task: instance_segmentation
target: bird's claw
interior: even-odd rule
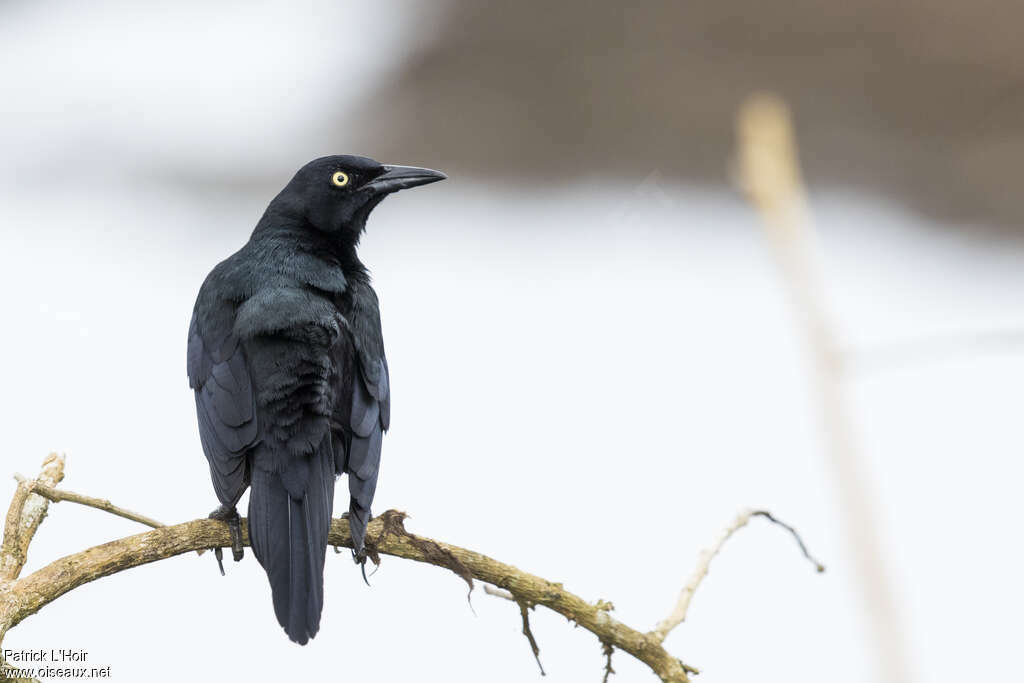
[[[227,506],[221,505],[209,515],[209,518],[223,521],[227,523],[231,540],[232,555],[235,562],[241,561],[244,556],[244,549],[240,521],[240,517],[234,507],[228,508]],[[222,562],[222,552],[220,548],[216,548],[215,553],[223,576],[224,573]]]
[[[367,586],[370,586],[365,569],[367,560],[367,554],[365,548],[358,551],[352,550],[353,561],[360,566],[363,579]]]
[[[225,576],[225,572],[223,564],[223,553],[221,547],[214,548],[214,554],[218,564],[221,576]]]

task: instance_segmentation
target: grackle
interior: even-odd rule
[[[303,167],[269,205],[245,246],[211,270],[198,293],[188,334],[187,371],[196,402],[200,437],[220,507],[209,516],[229,523],[234,560],[242,559],[242,535],[236,506],[245,489],[251,486],[248,523],[253,551],[268,575],[276,617],[291,640],[305,645],[318,631],[323,602],[323,574],[336,476],[347,473],[350,497],[348,517],[356,562],[365,563],[365,535],[378,476],[382,439],[390,420],[389,373],[383,345],[377,296],[355,251],[370,212],[391,192],[445,179],[445,174],[424,168],[384,165],[366,157],[344,155],[319,158]]]

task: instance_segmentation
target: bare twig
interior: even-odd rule
[[[45,485],[40,482],[28,482],[22,475],[15,475],[15,479],[22,483],[31,483],[33,487],[33,492],[55,503],[64,501],[71,502],[105,511],[114,515],[154,528],[162,528],[166,525],[150,518],[112,504],[109,500],[91,497]]]
[[[527,639],[542,676],[546,676],[544,669],[539,657],[539,647],[533,634],[530,624],[528,610],[533,607],[522,600],[516,600],[519,606],[522,620],[522,633]]]
[[[524,601],[516,598],[510,591],[485,584],[484,589],[485,593],[497,597],[517,603],[519,607],[522,620],[522,633],[526,637],[539,668],[542,676],[547,675],[539,657],[539,647],[532,632],[529,619],[528,610],[531,606]]]
[[[606,656],[606,661],[604,669],[604,674],[602,679],[602,683],[608,683],[610,676],[616,673],[612,666],[612,657],[614,653],[614,648],[609,642],[601,641],[602,649],[602,653]]]
[[[762,510],[757,510],[752,513],[753,516],[760,516],[785,529],[793,536],[805,558],[814,565],[817,572],[822,573],[826,570],[824,565],[810,554],[804,542],[798,532],[791,526],[773,516],[770,512]]]
[[[657,624],[652,633],[660,642],[666,638],[669,632],[685,620],[692,597],[709,570],[710,562],[721,550],[727,540],[739,529],[747,525],[754,511],[745,508],[720,532],[711,546],[699,552],[697,565],[681,591],[673,610],[668,617]]]
[[[50,486],[39,480],[30,481],[22,475],[16,473],[13,478],[21,484],[31,484],[33,492],[51,502],[57,503],[66,501],[101,510],[123,518],[143,524],[152,528],[162,528],[166,525],[151,518],[114,505],[108,500],[88,496]],[[198,550],[197,554],[202,555],[206,550]]]
[[[812,354],[817,402],[826,438],[827,452],[835,479],[840,514],[850,546],[850,555],[855,559],[862,597],[861,603],[867,608],[882,680],[892,683],[905,683],[912,679],[906,648],[908,640],[896,607],[894,594],[884,563],[867,473],[856,448],[851,419],[846,405],[842,384],[846,373],[845,360],[828,316],[824,300],[815,235],[807,204],[790,117],[785,103],[775,96],[761,95],[751,97],[741,109],[737,120],[739,184],[763,219],[770,245],[779,263]]]
[[[796,530],[772,516],[769,512],[761,510],[742,509],[719,533],[712,545],[699,553],[697,565],[684,586],[670,615],[656,625],[651,633],[659,642],[663,642],[672,629],[685,621],[690,603],[698,587],[708,573],[711,561],[721,550],[734,533],[748,524],[752,517],[761,516],[786,529],[793,535],[805,557],[813,563],[819,572],[824,571],[824,566],[808,554],[806,547]]]
[[[495,588],[485,584],[484,586],[484,590],[487,594],[507,600],[515,602],[516,600],[514,596],[510,592],[503,589]]]

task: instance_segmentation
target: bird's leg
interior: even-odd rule
[[[348,520],[349,516],[349,512],[343,512],[340,518],[343,520]],[[341,554],[342,552],[339,546],[335,545],[333,546],[335,554]]]
[[[352,551],[353,560],[360,566],[362,577],[367,586],[370,586],[365,569],[368,557],[365,548],[358,552]],[[375,574],[376,569],[374,571]]]
[[[232,552],[234,561],[239,562],[244,556],[240,519],[235,506],[228,507],[222,504],[217,509],[210,513],[209,518],[223,521],[227,523],[230,532]],[[222,562],[222,553],[220,548],[216,548],[215,552],[220,568],[222,574],[224,574]]]
[[[218,547],[214,549],[215,560],[217,560],[219,569],[221,576],[225,576],[225,571],[223,565],[223,557],[222,548]]]
[[[360,565],[364,581],[368,586],[370,585],[365,570],[365,566],[367,559],[367,554],[365,548],[357,553],[354,549],[351,551],[353,559],[356,564]],[[344,512],[341,516],[341,519],[346,520],[350,517],[349,512]],[[338,546],[334,546],[334,552],[340,555],[341,551]]]

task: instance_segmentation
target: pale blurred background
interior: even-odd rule
[[[0,2],[0,220],[5,310],[2,474],[34,474],[47,451],[68,453],[66,486],[171,523],[206,515],[215,505],[184,370],[185,335],[195,294],[208,269],[242,245],[272,195],[310,158],[343,151],[443,169],[450,181],[389,199],[373,215],[361,250],[380,294],[395,400],[375,509],[409,511],[409,529],[484,552],[555,581],[589,600],[610,599],[625,623],[646,630],[668,613],[698,554],[741,506],[763,507],[796,526],[829,572],[817,576],[782,530],[756,521],[728,544],[666,646],[712,681],[862,681],[876,678],[877,662],[821,441],[805,343],[757,216],[728,182],[735,111],[751,90],[775,90],[792,104],[823,255],[824,295],[842,342],[859,359],[846,386],[897,606],[906,627],[913,681],[1009,680],[1019,664],[1024,563],[1018,525],[1024,391],[1024,254],[1019,159],[1024,152],[1024,63],[1017,35],[1024,10],[1013,2],[853,2],[829,8],[810,2],[608,3],[220,2],[8,1]],[[329,555],[323,630],[305,649],[288,642],[273,617],[266,577],[249,553],[221,579],[211,556],[186,555],[79,587],[8,633],[4,648],[83,648],[119,682],[242,679],[522,681],[539,679],[514,605],[476,591],[470,611],[461,580],[441,570],[387,557],[367,589],[347,555]],[[66,503],[53,507],[32,548],[27,572],[69,552],[142,530],[132,523]],[[598,681],[604,664],[597,639],[539,607],[532,623],[550,681]],[[646,667],[618,652],[613,681],[653,680]]]

